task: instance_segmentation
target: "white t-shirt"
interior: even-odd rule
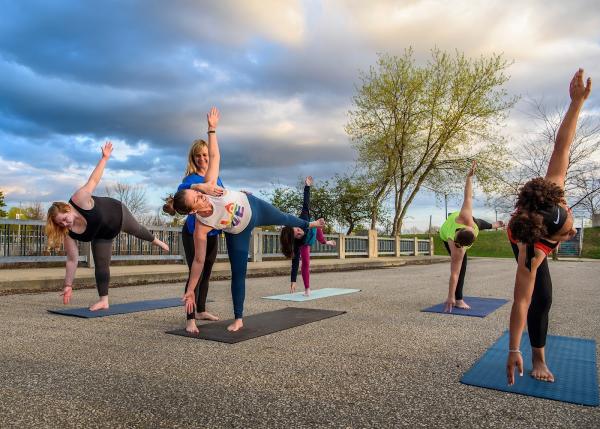
[[[249,224],[252,214],[251,208],[246,194],[238,191],[224,190],[224,194],[221,197],[207,196],[213,207],[213,215],[206,217],[202,217],[196,213],[197,219],[203,224],[228,233],[237,234],[243,231]]]

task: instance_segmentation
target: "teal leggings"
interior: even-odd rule
[[[252,216],[248,225],[243,231],[238,234],[225,233],[226,242],[230,261],[232,275],[231,290],[235,319],[241,319],[243,315],[243,308],[245,297],[245,283],[251,234],[254,227],[273,225],[280,225],[293,227],[308,228],[309,222],[289,214],[285,214],[271,204],[249,194],[248,198],[252,212]]]

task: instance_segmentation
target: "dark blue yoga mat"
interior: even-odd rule
[[[476,317],[485,317],[509,301],[506,299],[474,297],[463,297],[466,303],[471,306],[471,309],[467,310],[454,307],[451,313],[444,313],[444,303],[438,304],[420,311],[424,312],[429,312]]]
[[[87,308],[69,308],[48,310],[50,313],[83,318],[93,318],[145,311],[159,309],[181,306],[183,306],[183,303],[180,298],[170,298],[166,299],[162,299],[141,301],[117,304],[111,304],[108,310],[100,310],[92,312]]]
[[[520,349],[523,353],[524,371],[522,378],[516,373],[514,386],[508,386],[506,379],[506,362],[509,339],[508,331],[485,353],[462,378],[460,381],[465,384],[513,393],[590,406],[599,406],[599,400],[596,361],[596,344],[594,340],[559,336],[548,336],[545,351],[547,365],[554,374],[555,382],[551,383],[535,380],[529,374],[532,368],[531,359],[531,349],[528,335],[524,333]]]

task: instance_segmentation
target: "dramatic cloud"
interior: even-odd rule
[[[426,61],[432,47],[465,52],[469,57],[501,52],[513,63],[507,88],[513,94],[542,98],[550,105],[566,104],[568,79],[579,65],[600,82],[600,13],[594,1],[495,1],[475,3],[466,0],[447,2],[429,0],[409,1],[289,1],[271,0],[202,2],[194,1],[102,1],[3,1],[0,28],[0,185],[9,203],[64,199],[87,178],[99,155],[99,147],[106,138],[115,141],[114,157],[110,162],[102,185],[117,181],[146,184],[151,207],[159,206],[159,198],[176,187],[182,176],[189,144],[205,133],[205,112],[214,104],[223,111],[219,135],[223,155],[222,176],[229,187],[268,191],[273,183],[294,184],[300,176],[310,174],[322,179],[352,169],[355,155],[343,129],[359,73],[375,63],[378,53],[400,54],[411,45],[418,61]],[[519,104],[507,121],[506,135],[514,141],[529,126],[524,105]],[[432,196],[424,194],[417,201],[412,215],[422,223],[426,210],[443,216]],[[586,111],[600,114],[600,96],[595,90]]]

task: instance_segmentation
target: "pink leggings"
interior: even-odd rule
[[[301,271],[302,277],[304,284],[305,289],[310,289],[310,245],[303,245],[300,247],[301,265]],[[325,244],[326,242],[324,235],[321,228],[317,228],[317,232],[316,237],[321,244]]]

